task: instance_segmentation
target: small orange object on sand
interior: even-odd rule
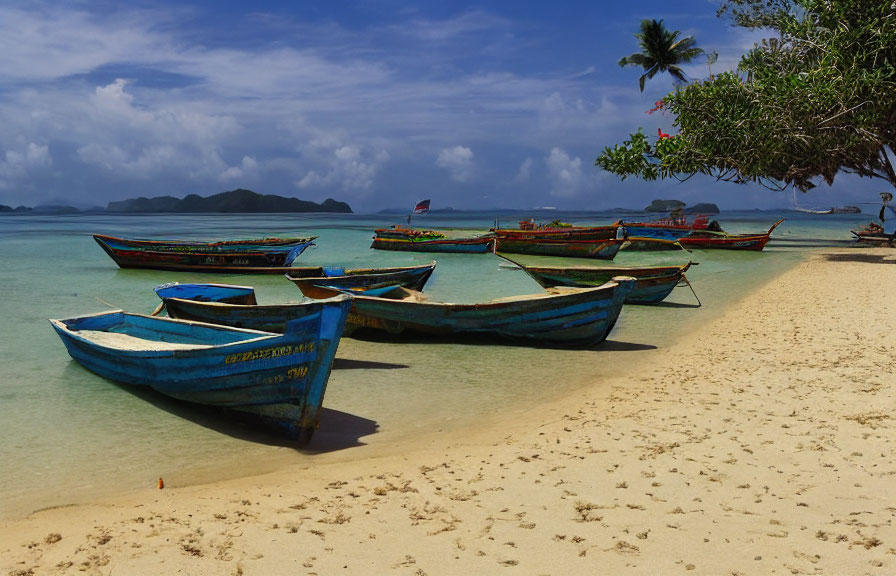
[[[164,487],[164,483],[162,478],[160,477],[159,476],[158,483],[158,487],[159,489],[163,489]]]

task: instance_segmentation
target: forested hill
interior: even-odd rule
[[[109,202],[105,212],[124,213],[143,213],[156,212],[179,213],[269,213],[316,212],[351,213],[352,210],[348,204],[331,199],[319,203],[275,195],[264,195],[245,189],[239,189],[204,197],[192,194],[181,199],[170,196],[163,196],[152,198],[141,197],[122,201]]]

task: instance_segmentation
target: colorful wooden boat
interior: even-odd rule
[[[283,333],[290,322],[319,312],[314,304],[318,302],[327,303],[326,299],[320,300],[268,305],[257,304],[254,291],[250,286],[251,295],[241,301],[227,295],[227,285],[203,284],[182,284],[178,295],[173,292],[170,285],[162,285],[154,288],[162,303],[153,313],[154,317],[164,309],[170,317],[180,319],[270,332]],[[233,294],[247,287],[233,286]]]
[[[635,285],[624,301],[628,304],[650,304],[662,302],[681,281],[688,281],[684,275],[691,265],[691,261],[683,265],[671,266],[620,267],[610,266],[559,266],[525,265],[499,254],[501,256],[517,265],[543,287],[550,288],[557,286],[582,287],[592,287],[601,285],[615,277],[628,276],[636,278]]]
[[[687,249],[721,249],[742,250],[761,251],[769,241],[771,232],[786,219],[780,219],[771,226],[767,232],[759,234],[731,234],[724,232],[715,232],[707,230],[693,232],[689,235],[678,239],[679,243]]]
[[[495,237],[495,251],[508,253],[592,258],[609,260],[613,259],[621,247],[623,241],[617,225],[588,227],[572,226],[556,222],[545,225],[537,225],[530,221],[522,221],[518,229],[495,228],[491,231]]]
[[[284,335],[115,311],[67,319],[50,321],[73,358],[92,372],[119,383],[148,388],[175,399],[232,411],[259,421],[300,443],[309,441],[317,425],[326,386],[352,298],[343,295],[316,306],[316,312],[289,323]]]
[[[857,241],[873,245],[893,245],[896,240],[896,233],[892,234],[888,234],[884,232],[884,228],[873,222],[867,226],[858,230],[850,230]]]
[[[705,230],[722,231],[717,221],[710,222],[706,215],[696,215],[692,221],[688,221],[686,216],[675,214],[668,217],[645,222],[631,222],[620,220],[615,223],[625,229],[625,235],[637,238],[649,238],[674,241],[695,231]]]
[[[494,239],[492,235],[456,238],[449,237],[440,232],[429,230],[422,230],[400,227],[376,229],[371,248],[383,250],[443,253],[485,253],[491,251]]]
[[[295,258],[311,245],[316,237],[300,238],[273,238],[204,242],[200,241],[131,239],[95,234],[94,239],[121,268],[134,268],[179,271],[236,273],[246,271],[256,273],[283,273],[281,269],[290,267]]]
[[[498,234],[496,240],[496,250],[504,253],[590,258],[606,260],[612,260],[624,244],[624,239],[581,239],[531,236],[527,237],[517,236],[502,236]]]
[[[511,297],[471,304],[429,302],[421,292],[400,288],[383,297],[355,296],[346,327],[346,334],[380,337],[403,334],[430,337],[467,338],[473,336],[504,339],[533,345],[554,346],[593,346],[604,340],[616,322],[625,298],[634,286],[635,278],[620,277],[599,287],[589,288],[554,288],[547,292],[537,294]],[[329,291],[332,296],[337,291]]]
[[[404,287],[421,291],[434,270],[437,262],[433,261],[427,264],[415,266],[384,268],[320,268],[318,273],[308,274],[303,270],[301,274],[291,272],[286,274],[286,278],[294,283],[306,295],[316,293],[316,287],[328,288],[356,293],[382,293],[398,287]]]

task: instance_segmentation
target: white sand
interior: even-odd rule
[[[844,250],[846,254],[889,258],[876,263],[828,260],[819,254],[733,306],[717,321],[668,348],[637,352],[629,375],[596,382],[592,388],[525,415],[395,457],[321,465],[312,473],[298,469],[213,485],[148,491],[113,501],[44,511],[0,526],[0,574],[212,574],[216,575],[337,574],[696,574],[719,575],[817,574],[896,574],[896,456],[894,450],[896,327],[896,251],[885,248]]]

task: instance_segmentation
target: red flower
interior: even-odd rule
[[[664,104],[663,100],[655,102],[655,107],[647,111],[647,114],[650,115],[657,111],[662,109]]]

